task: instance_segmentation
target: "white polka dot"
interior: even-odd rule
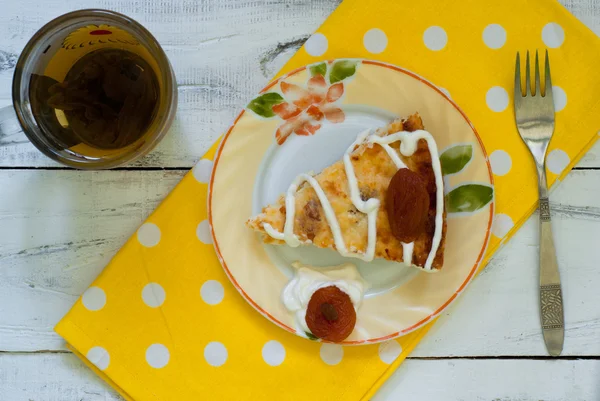
[[[381,343],[378,350],[379,356],[382,361],[387,364],[391,364],[402,352],[402,348],[399,343],[395,340],[392,340]]]
[[[502,150],[495,150],[490,156],[489,158],[493,173],[498,176],[502,176],[508,173],[512,166],[512,160],[510,156],[506,151]]]
[[[501,25],[497,24],[490,24],[484,29],[483,34],[483,40],[486,45],[487,46],[492,49],[499,49],[505,44],[507,35],[505,29]]]
[[[325,343],[321,345],[320,352],[320,356],[323,361],[328,365],[336,365],[341,362],[344,353],[341,345],[337,344]]]
[[[286,354],[285,349],[281,343],[275,340],[271,340],[264,345],[262,349],[262,355],[263,359],[268,365],[273,366],[278,366],[282,364],[285,358]]]
[[[567,95],[566,93],[561,87],[553,85],[552,87],[552,91],[554,104],[555,112],[558,112],[564,109],[567,103]]]
[[[82,302],[85,308],[91,311],[97,311],[101,309],[105,306],[106,302],[106,295],[103,289],[95,286],[92,286],[85,291],[82,296]]]
[[[508,93],[505,89],[499,86],[496,86],[489,89],[486,94],[486,101],[487,105],[492,111],[497,112],[502,112],[507,108],[509,101]]]
[[[446,45],[448,40],[447,35],[444,29],[438,26],[431,26],[425,30],[423,36],[423,40],[426,47],[431,50],[436,51],[443,49]]]
[[[495,236],[502,238],[511,230],[514,225],[513,221],[512,221],[511,217],[505,214],[500,213],[495,215],[492,231]]]
[[[87,359],[100,370],[103,371],[107,369],[110,363],[110,356],[106,349],[99,346],[95,346],[88,351],[86,355]]]
[[[368,52],[375,54],[378,54],[382,52],[386,49],[388,43],[388,39],[386,35],[382,30],[377,28],[373,28],[366,32],[363,38],[363,43]]]
[[[161,232],[157,225],[153,223],[145,223],[137,230],[137,239],[143,246],[148,247],[152,247],[158,244],[160,240],[161,236]]]
[[[204,357],[207,363],[212,366],[217,367],[222,366],[226,361],[228,357],[228,352],[226,348],[222,343],[218,342],[209,342],[204,349]]]
[[[159,369],[162,368],[168,364],[170,357],[169,349],[165,346],[157,343],[158,344],[153,344],[147,348],[145,357],[147,362],[151,367]]]
[[[202,220],[198,225],[196,231],[196,235],[197,237],[202,243],[207,244],[212,244],[212,237],[208,220]]]
[[[542,32],[542,39],[546,46],[550,48],[557,48],[561,46],[564,40],[565,36],[563,28],[559,24],[555,23],[548,23],[543,27]]]
[[[309,55],[317,57],[323,55],[327,51],[328,45],[328,41],[324,34],[319,33],[315,33],[307,40],[304,46],[305,50]]]
[[[546,161],[546,165],[549,171],[555,174],[560,175],[570,162],[570,159],[567,153],[560,149],[555,149],[550,152],[547,157]]]
[[[438,89],[442,92],[449,98],[451,99],[452,98],[450,93],[446,88],[440,87],[438,85]]]
[[[200,291],[201,297],[206,304],[213,305],[219,304],[223,300],[224,296],[224,289],[221,283],[215,280],[207,280],[202,286]]]
[[[211,175],[213,166],[213,161],[206,159],[201,159],[194,167],[192,171],[194,177],[198,182],[203,183],[209,183]]]
[[[165,302],[166,294],[162,286],[156,283],[150,283],[145,285],[142,291],[142,298],[145,304],[150,307],[155,308],[160,306]]]

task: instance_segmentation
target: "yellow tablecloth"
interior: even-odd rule
[[[419,342],[429,326],[404,337],[381,345],[346,347],[319,344],[302,339],[281,330],[255,312],[230,285],[214,253],[208,233],[206,205],[207,182],[216,144],[130,239],[55,329],[78,355],[128,400],[329,400],[367,400]],[[383,60],[417,72],[446,90],[471,119],[483,139],[495,174],[497,213],[486,261],[535,209],[537,197],[534,166],[515,129],[511,102],[516,50],[549,48],[557,107],[555,135],[548,155],[549,182],[562,178],[598,138],[600,126],[600,73],[600,40],[553,0],[444,1],[373,0],[345,0],[281,72],[320,60],[342,57],[359,57]]]

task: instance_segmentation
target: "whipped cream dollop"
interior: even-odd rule
[[[295,269],[295,274],[283,290],[281,296],[282,303],[290,312],[295,314],[298,327],[305,332],[309,333],[311,332],[306,323],[306,315],[308,304],[313,294],[319,289],[331,286],[335,286],[348,295],[356,311],[363,301],[365,291],[368,289],[368,285],[363,279],[355,265],[351,263],[346,263],[338,266],[328,267],[316,267],[304,265],[297,262],[292,265]]]

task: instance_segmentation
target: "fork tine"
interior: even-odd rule
[[[535,85],[533,93],[534,95],[541,94],[540,74],[539,67],[538,52],[536,49],[535,64]]]
[[[550,68],[548,52],[548,50],[546,50],[545,71],[545,91],[544,96],[551,96],[552,98],[552,86]]]
[[[518,51],[516,57],[515,75],[515,79],[514,96],[515,100],[523,96],[521,87],[520,66],[520,54]]]
[[[529,51],[527,51],[526,60],[526,85],[525,96],[527,96],[531,93],[530,70],[530,62]]]

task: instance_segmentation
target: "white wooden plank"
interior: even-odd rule
[[[546,355],[539,322],[538,301],[539,270],[538,265],[538,217],[536,213],[524,226],[495,256],[487,267],[466,292],[442,317],[439,323],[414,352],[414,356],[461,355]],[[598,330],[600,326],[600,309],[595,307],[600,300],[600,295],[596,289],[600,282],[597,265],[600,255],[598,244],[600,233],[600,186],[595,183],[600,177],[600,171],[573,171],[550,196],[553,220],[553,227],[561,276],[565,310],[566,327],[564,355],[600,355],[600,344],[597,340]]]
[[[44,354],[0,354],[0,399],[4,401],[123,401],[122,397],[81,362],[77,357],[70,353],[46,353]]]
[[[379,392],[372,400],[377,401],[407,400],[416,401],[527,401],[533,400],[554,401],[588,401],[600,399],[600,389],[598,385],[598,376],[600,372],[600,361],[559,360],[409,360],[398,369],[394,374],[382,387]]]
[[[190,167],[227,128],[241,108],[255,94],[335,8],[339,1],[326,0],[284,1],[217,0],[209,2],[178,0],[167,2],[134,2],[127,0],[48,0],[39,8],[39,1],[23,1],[7,2],[0,15],[0,106],[10,104],[10,84],[16,57],[32,34],[50,19],[68,11],[89,7],[109,8],[127,14],[144,24],[160,41],[173,65],[179,85],[179,107],[175,123],[170,133],[150,155],[133,165],[141,167],[153,166]],[[23,138],[23,143],[4,146],[0,137],[0,166],[22,167],[33,166],[56,166]],[[600,7],[597,2],[586,0],[561,0],[568,8],[594,31],[600,34]],[[580,166],[600,167],[600,144],[589,153]]]
[[[111,171],[97,172],[59,171],[0,171],[0,228],[0,351],[64,350],[63,342],[52,332],[52,328],[100,271],[121,245],[179,179],[183,172],[141,171]],[[528,355],[545,355],[537,313],[537,217],[534,217],[505,247],[415,351],[414,355],[427,357],[452,356]],[[600,321],[600,294],[597,290],[600,280],[598,239],[600,235],[600,170],[573,172],[551,196],[559,261],[561,268],[567,320],[565,355],[600,355],[600,343],[597,338]]]
[[[560,0],[559,2],[564,6],[576,17],[592,30],[596,35],[600,35],[600,3],[594,0]]]
[[[0,173],[0,246],[0,350],[64,349],[62,343],[52,331],[53,327],[127,239],[183,176],[183,171],[132,171],[88,172],[54,171],[5,171]]]
[[[600,361],[595,360],[423,360],[408,359],[383,386],[372,400],[377,401],[407,400],[416,401],[487,401],[491,400],[516,401],[542,400],[547,401],[588,401],[600,399],[600,393],[597,379],[600,374]],[[70,353],[58,354],[0,354],[0,399],[8,401],[42,400],[47,401],[119,401],[123,400],[113,390]]]

